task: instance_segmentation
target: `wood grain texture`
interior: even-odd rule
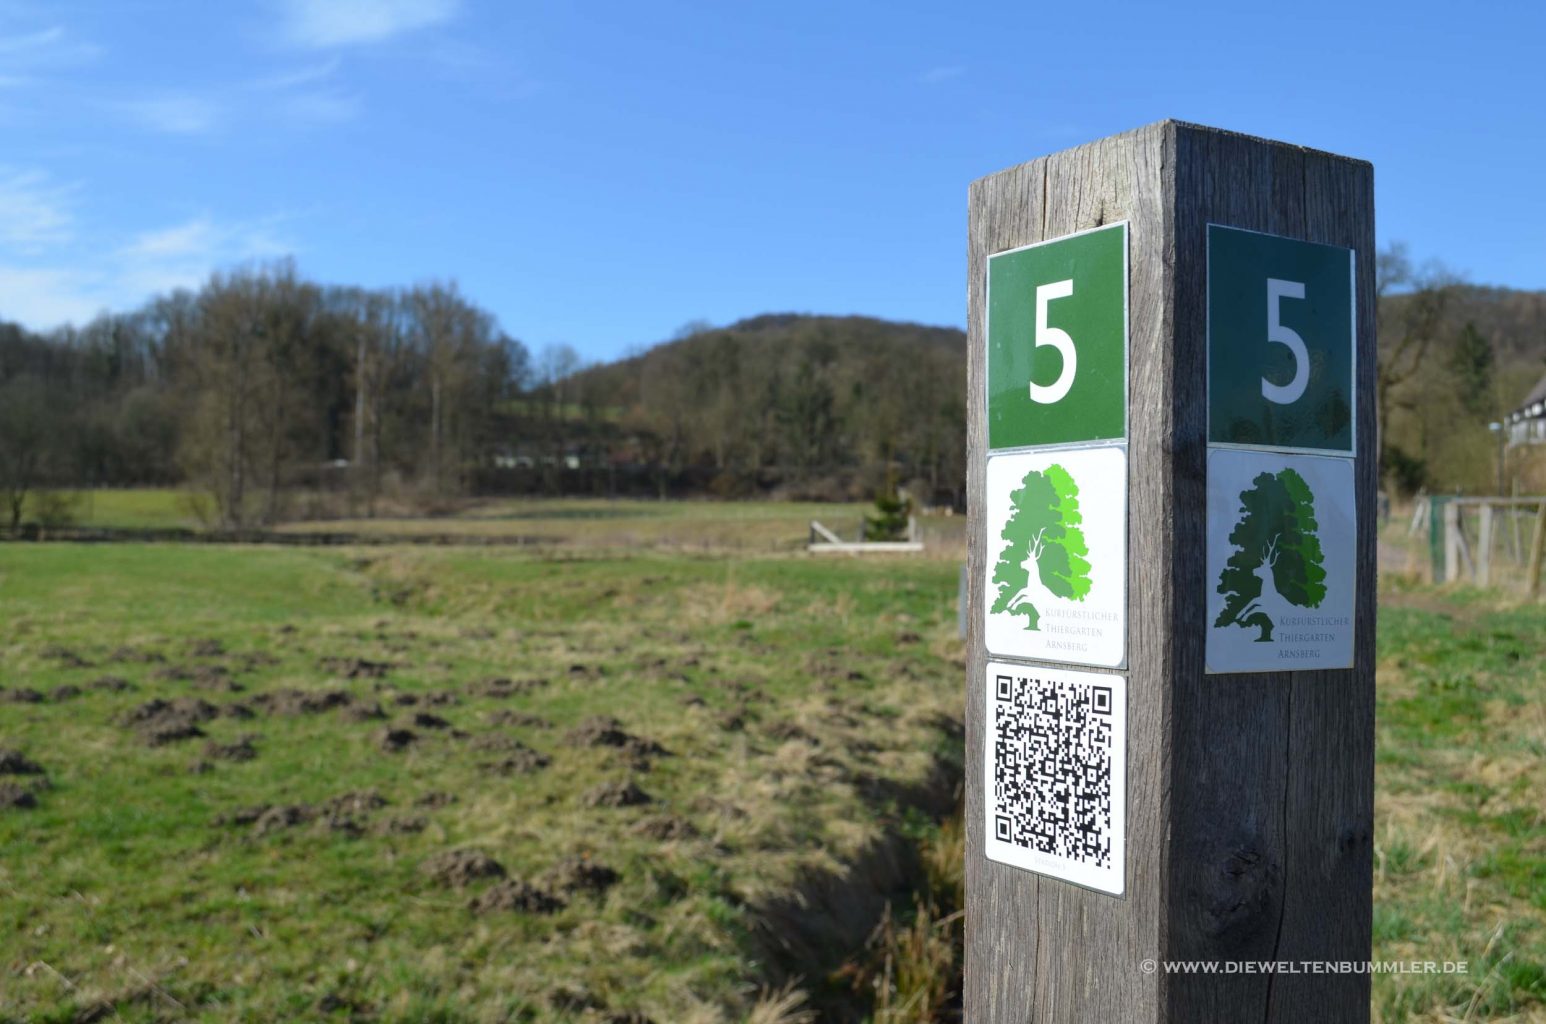
[[[1144,975],[1141,960],[1366,960],[1370,951],[1372,858],[1374,545],[1372,168],[1366,163],[1176,122],[1164,122],[1009,169],[972,184],[969,206],[969,555],[967,963],[965,1006],[968,1021],[1367,1021],[1367,975]],[[989,254],[1124,219],[1129,222],[1130,259],[1128,852],[1125,896],[1115,898],[989,861],[983,856],[985,668],[981,615],[987,549],[981,512],[985,467],[985,273]],[[1357,252],[1358,544],[1356,665],[1353,670],[1205,676],[1206,226],[1210,222],[1350,247]]]

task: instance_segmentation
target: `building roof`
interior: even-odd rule
[[[1514,411],[1515,416],[1522,418],[1532,416],[1531,409],[1538,405],[1546,405],[1546,376],[1543,376],[1534,386],[1528,394],[1519,404]],[[1541,415],[1539,411],[1533,415]]]

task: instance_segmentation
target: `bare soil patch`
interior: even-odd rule
[[[566,903],[551,893],[519,879],[506,879],[480,893],[469,904],[469,909],[476,913],[513,912],[533,914],[551,914],[561,909]]]
[[[587,791],[582,798],[582,802],[588,807],[616,808],[647,805],[653,802],[653,797],[639,787],[632,780],[622,780],[603,783]]]
[[[444,851],[429,858],[420,865],[420,871],[437,884],[457,888],[465,888],[478,880],[492,878],[505,878],[506,870],[489,855],[479,850],[460,848]]]
[[[198,698],[180,697],[169,701],[157,698],[137,706],[122,717],[121,724],[133,728],[144,742],[151,746],[161,746],[178,741],[205,736],[200,724],[216,718],[220,712],[216,706]]]

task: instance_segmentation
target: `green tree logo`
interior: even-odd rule
[[[1326,575],[1314,511],[1314,495],[1303,478],[1291,468],[1278,473],[1264,472],[1255,477],[1252,488],[1241,493],[1240,519],[1228,539],[1236,547],[1221,573],[1216,591],[1227,598],[1214,626],[1256,627],[1260,632],[1255,642],[1272,642],[1274,625],[1291,607],[1318,608],[1327,593],[1324,583]]]
[[[1025,475],[1020,488],[1010,493],[1011,513],[1000,537],[1006,542],[992,576],[998,592],[991,612],[1025,616],[1029,632],[1038,630],[1042,606],[1055,597],[1082,601],[1090,589],[1088,549],[1082,530],[1077,487],[1071,475],[1060,465],[1053,464],[1044,471],[1032,470]]]

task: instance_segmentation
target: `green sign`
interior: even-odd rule
[[[1124,222],[989,256],[988,265],[987,366],[988,446],[990,450],[1037,445],[1124,439],[1126,430],[1127,294],[1127,226]]]
[[[1352,454],[1354,447],[1354,303],[1352,250],[1215,225],[1208,225],[1208,356],[1209,442],[1283,450]]]

